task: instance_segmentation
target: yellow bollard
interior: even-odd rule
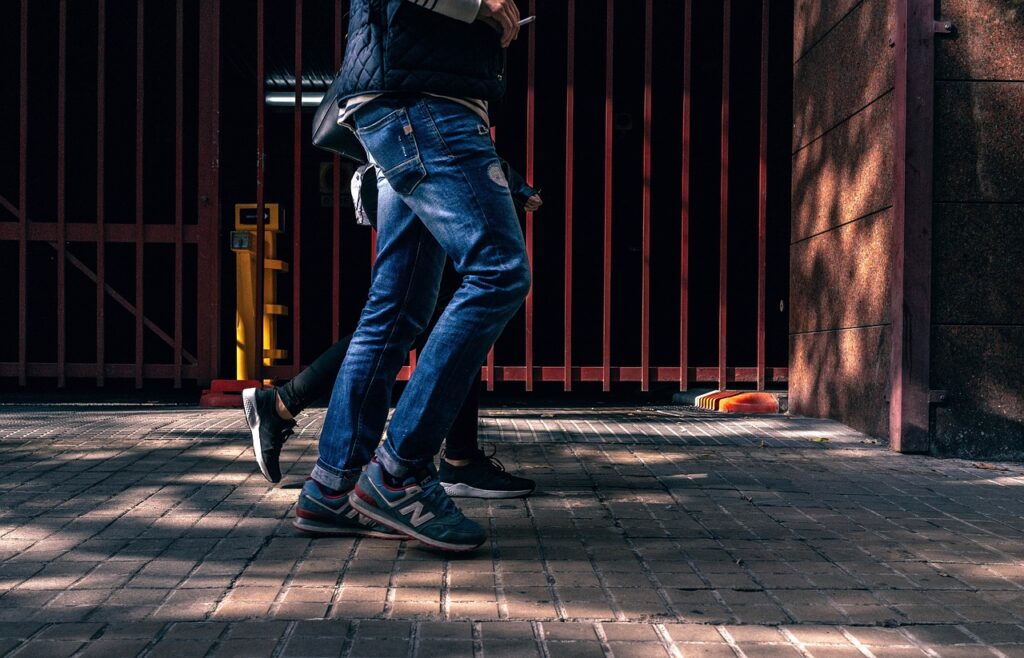
[[[236,376],[239,380],[252,378],[256,371],[255,327],[256,317],[255,300],[256,266],[255,258],[256,230],[256,204],[235,204],[235,229],[231,234],[231,247],[236,255]],[[276,236],[283,232],[279,204],[269,204],[265,204],[264,258],[264,298],[262,359],[265,366],[273,365],[275,361],[287,359],[288,351],[277,348],[277,333],[276,318],[289,315],[288,307],[278,304],[278,274],[288,272],[288,264],[276,258]]]

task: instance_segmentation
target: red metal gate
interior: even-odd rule
[[[214,134],[200,132],[198,118],[218,76],[197,51],[217,25],[200,22],[195,2],[129,3],[106,0],[86,3],[20,1],[3,6],[5,75],[13,78],[5,89],[18,89],[18,103],[5,103],[13,112],[3,115],[4,144],[11,144],[0,192],[0,245],[8,308],[16,305],[18,314],[7,314],[0,360],[0,377],[15,378],[21,386],[35,380],[63,387],[71,379],[87,379],[102,387],[111,379],[128,381],[140,388],[146,381],[167,380],[180,387],[183,380],[207,380],[215,373],[218,346],[210,327],[217,322],[217,212],[209,190],[216,182]]]
[[[88,377],[103,386],[107,378],[181,381],[232,375],[230,308],[233,272],[220,261],[231,256],[220,240],[235,203],[278,203],[289,212],[278,254],[290,254],[291,280],[280,300],[292,313],[281,333],[289,359],[263,369],[265,377],[288,377],[353,326],[365,293],[372,241],[346,211],[344,165],[307,145],[312,107],[301,102],[323,88],[340,63],[348,2],[313,0],[282,2],[97,0],[93,3],[22,2],[0,18],[21,30],[3,61],[18,61],[19,117],[2,125],[16,127],[19,159],[1,193],[0,248],[11,252],[2,264],[17,287],[16,353],[0,357],[0,376],[18,379]],[[510,88],[507,102],[494,109],[498,151],[544,190],[545,208],[526,216],[524,229],[534,271],[534,290],[489,357],[482,373],[487,383],[522,382],[528,392],[549,382],[569,391],[580,381],[607,391],[618,381],[683,389],[698,382],[765,386],[786,381],[786,295],[788,275],[791,3],[747,0],[609,0],[598,2],[521,0],[523,13],[539,16],[510,49]],[[68,276],[68,265],[94,284],[87,305]],[[40,259],[43,247],[57,254],[51,286]],[[263,276],[256,276],[256,309],[264,309]],[[134,67],[123,76],[110,73],[126,59]],[[80,136],[96,128],[96,139],[85,149]],[[269,100],[290,97],[291,107],[283,110]],[[39,179],[50,170],[57,176],[48,188]],[[128,316],[112,318],[113,307],[127,309]],[[257,233],[263,233],[263,213],[257,210]],[[45,92],[56,77],[56,98]],[[76,81],[70,106],[68,81]]]

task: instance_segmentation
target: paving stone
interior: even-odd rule
[[[215,642],[212,640],[203,640],[165,639],[156,644],[147,655],[147,658],[181,658],[184,656],[202,656],[209,652]]]
[[[473,629],[472,624],[465,622],[422,622],[417,625],[417,633],[420,638],[429,639],[459,641],[465,641],[472,640],[473,636]]]
[[[109,639],[104,637],[88,644],[77,656],[81,658],[109,658],[113,656],[126,657],[139,655],[149,643],[149,639]]]
[[[797,658],[804,655],[796,648],[792,646],[783,644],[738,643],[738,647],[744,652],[742,653],[750,658]],[[857,655],[862,655],[860,652],[853,649]]]
[[[211,655],[220,658],[268,658],[273,655],[277,642],[264,639],[228,639],[219,643]]]
[[[473,643],[467,640],[423,639],[418,644],[414,655],[420,658],[473,658],[474,654]]]
[[[23,655],[35,658],[68,658],[77,652],[85,643],[81,640],[50,640],[34,639],[23,645],[19,651]]]
[[[35,638],[39,640],[80,640],[85,641],[91,639],[103,628],[103,624],[87,623],[68,623],[66,624],[52,624],[43,629]]]
[[[483,645],[483,655],[487,658],[528,658],[531,656],[542,656],[534,640],[484,640]]]
[[[409,651],[409,641],[404,639],[362,638],[357,636],[352,647],[351,656],[379,658],[405,658]]]
[[[293,637],[288,640],[281,655],[290,658],[336,658],[342,654],[346,643],[339,639],[326,641],[322,638],[310,637]]]
[[[595,641],[598,639],[593,625],[585,623],[563,622],[545,622],[543,625],[544,638],[549,641],[553,640],[566,641]]]

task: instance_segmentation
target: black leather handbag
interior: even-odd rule
[[[345,158],[361,164],[368,162],[368,158],[364,149],[353,131],[337,122],[339,110],[337,100],[341,83],[340,72],[325,93],[323,98],[314,115],[312,127],[312,141],[315,146],[339,155]]]

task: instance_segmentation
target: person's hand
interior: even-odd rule
[[[478,19],[488,24],[501,34],[501,48],[506,48],[518,37],[520,15],[514,0],[482,0],[478,15]]]
[[[541,198],[539,194],[533,194],[524,204],[524,209],[528,212],[533,212],[540,208],[543,204],[543,200]]]

